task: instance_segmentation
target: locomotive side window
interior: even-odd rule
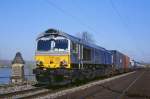
[[[86,61],[90,61],[91,59],[91,49],[89,48],[85,48],[84,46],[83,51],[83,60]]]
[[[72,42],[72,47],[73,53],[78,53],[78,45],[76,43]]]

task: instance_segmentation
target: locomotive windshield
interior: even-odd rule
[[[54,49],[62,49],[66,50],[68,47],[68,41],[65,39],[61,39],[63,40],[57,40],[55,41],[55,45]]]
[[[51,49],[51,41],[49,40],[39,40],[38,43],[37,50],[40,51],[47,51]]]
[[[63,50],[67,50],[68,48],[68,40],[64,39],[58,39],[56,40],[52,39],[50,40],[39,40],[37,46],[37,50],[40,51],[44,51],[55,50],[53,51],[57,50],[55,51]]]

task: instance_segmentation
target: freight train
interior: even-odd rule
[[[63,32],[56,29],[49,29],[42,33],[40,34],[37,39],[37,46],[35,54],[36,66],[36,67],[33,71],[33,72],[36,76],[36,80],[40,83],[45,84],[58,85],[62,85],[78,81],[81,81],[87,79],[89,80],[98,77],[105,76],[109,76],[118,73],[128,72],[131,66],[130,63],[130,58],[122,53],[116,50],[108,50],[104,48],[92,43],[76,37]]]

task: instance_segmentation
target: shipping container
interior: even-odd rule
[[[124,62],[123,60],[124,64],[124,70],[126,73],[129,69],[130,62],[130,58],[126,55],[124,55]]]

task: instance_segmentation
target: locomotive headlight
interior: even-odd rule
[[[64,59],[63,64],[63,65],[67,65],[67,63]]]
[[[67,66],[67,61],[63,60],[60,62],[61,67],[62,66]]]
[[[43,68],[43,70],[48,70],[45,68]]]
[[[40,61],[36,61],[36,64],[37,66],[40,65]]]
[[[42,66],[43,64],[43,62],[41,61],[36,61],[36,65],[38,66]]]

